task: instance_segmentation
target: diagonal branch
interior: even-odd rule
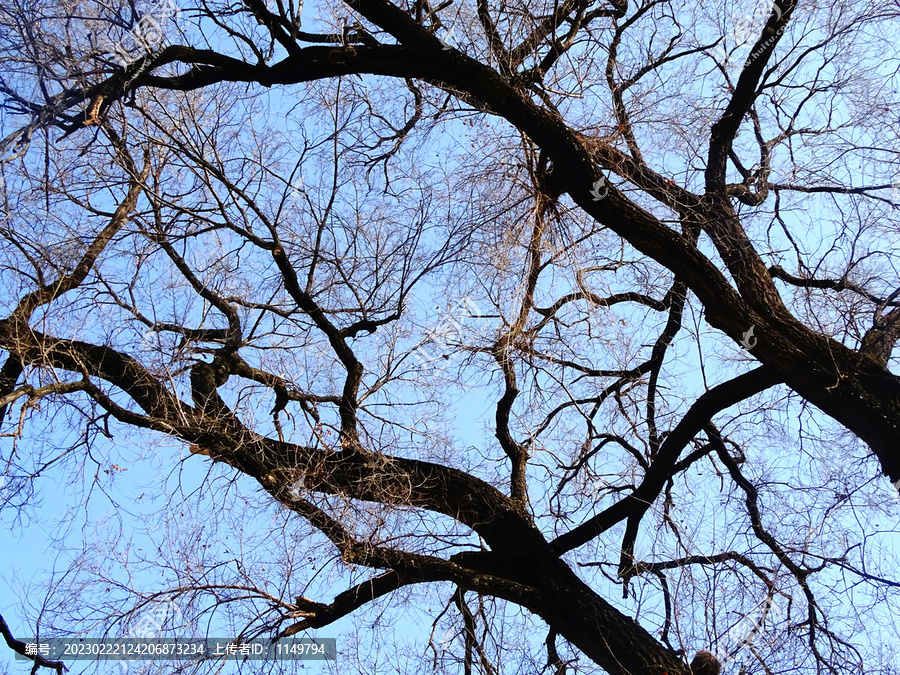
[[[27,645],[23,642],[15,639],[1,614],[0,617],[0,634],[2,634],[8,646],[14,651],[28,659],[30,659],[35,663],[31,673],[35,673],[38,667],[43,667],[55,669],[59,675],[68,668],[61,661],[49,661],[39,654],[31,654],[27,653]]]
[[[560,555],[584,544],[622,520],[628,518],[630,529],[636,532],[639,521],[661,492],[682,450],[709,422],[718,413],[739,402],[757,394],[780,382],[781,378],[770,369],[763,366],[714,387],[699,397],[672,431],[666,437],[639,487],[630,495],[566,533],[553,540],[550,545],[553,551]],[[629,554],[623,548],[623,559]]]
[[[707,167],[705,172],[706,188],[709,193],[724,190],[727,160],[739,127],[756,98],[758,84],[769,59],[786,27],[797,4],[797,0],[779,0],[773,4],[773,11],[770,15],[759,38],[751,51],[752,56],[745,64],[731,98],[719,120],[712,126]]]

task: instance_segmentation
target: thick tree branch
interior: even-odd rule
[[[724,189],[727,158],[738,130],[756,97],[759,81],[778,42],[786,27],[797,4],[797,0],[777,0],[760,36],[752,49],[752,55],[743,68],[729,102],[719,120],[712,126],[708,159],[705,175],[707,192],[716,192]]]
[[[68,669],[61,661],[49,661],[39,654],[29,654],[26,649],[27,645],[23,642],[15,639],[1,614],[0,616],[0,634],[2,634],[7,644],[12,650],[34,662],[34,666],[32,670],[32,674],[36,672],[39,667],[44,667],[56,670],[59,675]]]
[[[781,381],[780,376],[767,367],[759,367],[734,379],[715,386],[698,398],[672,431],[666,437],[639,487],[630,495],[551,542],[551,548],[559,555],[584,544],[622,520],[628,518],[634,531],[643,515],[656,499],[671,476],[671,471],[684,447],[703,429],[716,414],[741,401],[762,392]]]

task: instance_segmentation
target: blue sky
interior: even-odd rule
[[[152,591],[168,588],[178,579],[179,566],[198,563],[214,569],[224,560],[231,579],[245,574],[233,560],[253,561],[254,569],[246,573],[275,595],[301,592],[321,602],[371,573],[366,570],[344,571],[326,549],[316,545],[311,565],[324,573],[286,577],[279,565],[279,554],[304,555],[303,529],[264,496],[253,482],[216,467],[207,458],[190,456],[184,444],[110,424],[112,439],[95,433],[88,444],[78,445],[82,433],[76,417],[48,402],[33,416],[15,447],[10,439],[3,439],[3,458],[14,456],[21,467],[52,462],[41,475],[26,479],[22,470],[3,487],[11,502],[0,515],[8,529],[6,551],[1,568],[0,609],[18,638],[26,638],[49,593],[47,612],[57,611],[60,584],[74,584],[91,602],[84,608],[80,629],[103,617],[105,597],[124,598],[128,589]],[[353,650],[356,637],[366,641],[369,652],[384,648],[388,673],[396,644],[382,641],[386,631],[412,650],[424,646],[440,601],[423,610],[401,599],[382,603],[310,634],[337,638],[339,651]],[[709,329],[693,307],[689,313],[694,342],[686,338],[673,348],[684,374],[676,383],[687,399],[753,364],[751,357]],[[497,390],[496,370],[482,376],[472,370],[462,372],[463,387],[447,383],[440,393],[455,430],[454,446],[473,449],[473,455],[498,456],[490,430]],[[713,466],[699,464],[688,472],[701,506],[693,535],[724,549],[748,545],[745,532],[731,530]],[[633,596],[623,601],[620,588],[592,569],[576,566],[611,555],[620,538],[611,535],[607,541],[574,552],[567,557],[604,595],[630,613],[658,617],[662,600],[649,586],[635,582]],[[753,449],[758,480],[773,477],[818,478],[819,467],[792,453],[783,453],[784,439],[761,437]],[[797,417],[783,416],[785,436],[795,440],[803,437],[802,424],[819,427],[834,441],[832,449],[821,454],[838,483],[861,453],[814,410]],[[898,504],[884,502],[868,513],[878,525],[868,542],[895,553]],[[455,299],[453,288],[424,286],[416,301],[423,325],[437,325],[441,319],[440,307]],[[630,324],[636,340],[651,341],[658,327],[636,312],[618,308],[602,316]],[[815,208],[828,215],[801,242],[812,250],[827,250],[834,224],[827,205],[817,202]],[[444,155],[479,138],[458,125],[428,148]],[[198,612],[196,629],[200,634],[228,636],[234,628],[223,615]],[[749,412],[729,411],[750,434],[767,428]],[[873,469],[865,498],[883,498],[891,492]],[[650,551],[657,535],[648,519],[637,550]],[[268,104],[276,111],[286,108],[292,92],[271,93]],[[333,672],[347,666],[349,658],[334,665],[306,664],[307,672]],[[455,375],[461,359],[455,355],[446,365],[445,376]],[[608,496],[602,504],[580,506],[580,517],[611,502]],[[712,356],[701,362],[694,347],[701,342]],[[448,616],[437,625],[440,637],[453,628]],[[69,446],[79,447],[78,460],[69,455],[53,459]],[[749,227],[764,228],[764,223],[747,212]],[[662,148],[655,157],[664,166],[671,156]],[[814,533],[818,525],[810,515],[810,523],[796,523]],[[862,166],[863,181],[881,178]],[[740,617],[725,617],[720,635]],[[19,512],[12,509],[24,497],[30,504]],[[849,513],[839,521],[850,526],[857,513]],[[552,284],[540,290],[548,298],[557,290]],[[558,278],[558,288],[565,288],[571,279]],[[11,666],[10,672],[25,672],[22,664]],[[306,185],[322,176],[304,175]],[[890,603],[885,603],[884,616],[890,618]],[[673,176],[689,169],[677,166]],[[715,257],[707,241],[704,251]]]

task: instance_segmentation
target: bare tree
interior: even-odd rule
[[[0,412],[7,438],[5,507],[25,513],[47,474],[87,486],[74,501],[87,511],[94,488],[108,494],[129,455],[117,443],[153,448],[165,504],[152,521],[168,531],[155,552],[118,557],[113,543],[102,565],[76,560],[82,584],[48,591],[40,625],[51,631],[100,623],[115,632],[148,603],[176,599],[195,623],[226,616],[237,633],[282,638],[403,603],[431,621],[430,651],[404,662],[469,673],[596,671],[614,674],[893,672],[898,581],[891,537],[877,518],[897,518],[894,482],[900,480],[900,382],[890,367],[900,331],[897,99],[896,1],[692,5],[665,0],[521,3],[348,0],[343,3],[64,3],[16,0],[1,7],[3,74],[3,301]],[[211,464],[197,488],[175,487],[164,476]],[[121,582],[117,569],[159,570],[165,585]],[[227,521],[239,532],[239,551],[208,534]],[[274,519],[268,528],[242,531],[251,516]],[[490,409],[483,438],[476,435],[477,411]],[[365,665],[367,635],[360,631],[358,659]]]

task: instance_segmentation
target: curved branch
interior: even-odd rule
[[[724,189],[727,160],[739,127],[756,98],[758,84],[769,59],[786,27],[797,4],[797,0],[779,0],[773,4],[773,10],[751,52],[752,56],[744,66],[728,105],[719,120],[712,126],[707,167],[705,173],[707,192],[716,192]]]
[[[11,649],[24,657],[33,661],[34,665],[33,673],[40,667],[55,669],[59,675],[68,668],[61,661],[49,661],[39,654],[29,654],[25,643],[14,638],[4,618],[0,614],[0,634],[2,634],[7,644]]]
[[[684,447],[703,429],[716,414],[737,403],[761,392],[782,381],[772,369],[762,366],[714,387],[699,397],[661,445],[658,453],[646,473],[642,482],[635,492],[578,526],[553,540],[550,545],[554,552],[560,555],[584,544],[622,520],[628,518],[635,528],[643,515],[657,498],[671,475],[671,471]]]

